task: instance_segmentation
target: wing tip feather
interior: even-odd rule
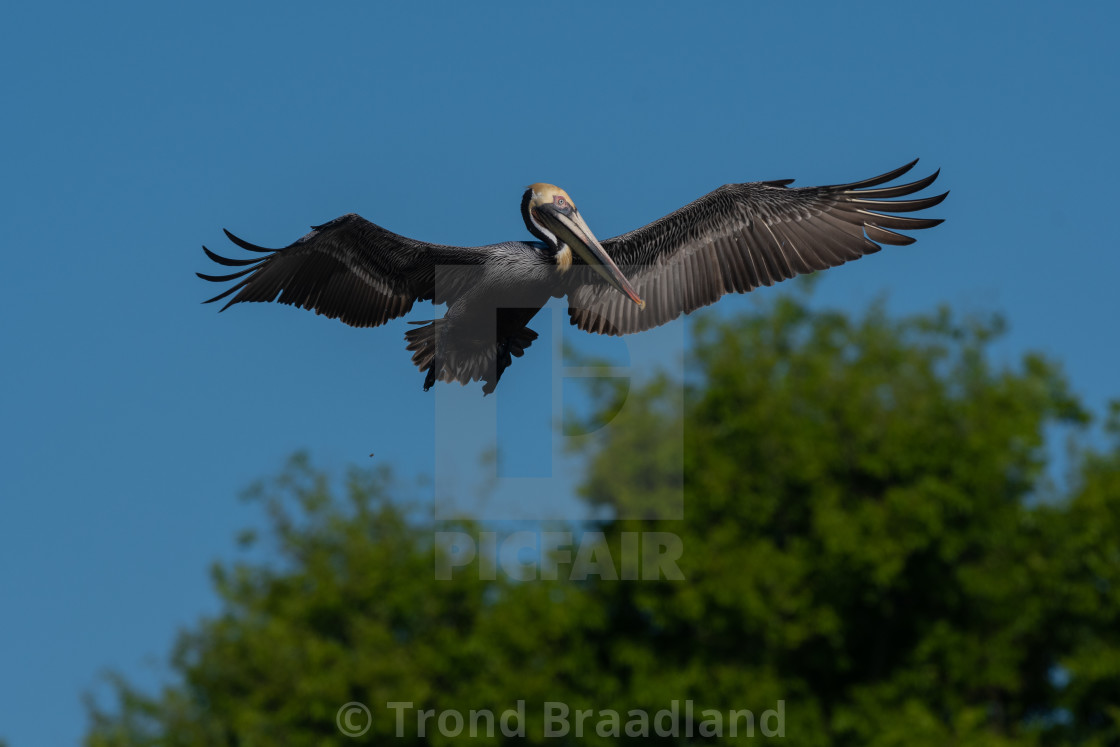
[[[238,246],[246,250],[262,253],[272,253],[277,250],[262,247],[246,241],[235,235],[227,229],[223,227],[223,231],[229,240]]]

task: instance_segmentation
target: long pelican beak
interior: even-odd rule
[[[562,212],[549,205],[545,205],[535,208],[537,217],[551,229],[558,239],[580,255],[582,259],[611,285],[626,295],[643,310],[645,304],[624,274],[611,258],[583,220],[578,211],[574,209],[569,213]]]

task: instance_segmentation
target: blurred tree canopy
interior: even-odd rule
[[[663,491],[684,490],[683,520],[605,519],[594,526],[619,555],[627,532],[669,532],[681,537],[683,581],[571,579],[519,581],[483,572],[477,560],[444,582],[432,570],[448,551],[435,532],[460,531],[476,536],[484,527],[425,522],[393,499],[394,485],[388,471],[353,472],[341,489],[302,457],[253,492],[268,514],[269,559],[219,565],[212,573],[225,610],[182,635],[171,659],[175,680],[159,693],[144,693],[119,680],[111,709],[91,703],[88,745],[333,745],[386,742],[395,735],[393,702],[408,701],[423,709],[503,712],[525,700],[525,738],[477,738],[478,743],[613,744],[628,738],[599,735],[591,718],[583,737],[545,738],[541,703],[554,700],[581,709],[658,710],[691,698],[696,711],[750,709],[757,715],[784,703],[784,736],[797,745],[901,746],[1120,745],[1120,415],[1111,413],[1108,448],[1088,447],[1089,416],[1053,362],[1032,353],[1009,365],[995,365],[991,346],[1002,331],[999,320],[958,319],[948,312],[893,320],[876,306],[860,317],[813,309],[798,297],[778,296],[762,313],[700,319],[688,384],[659,377],[633,389],[600,385],[595,418],[619,410],[621,398],[644,414],[627,429],[613,429],[588,467],[583,496],[610,516],[635,516]],[[341,733],[339,707],[353,701],[373,711],[369,731],[356,740]],[[1045,437],[1059,430],[1073,434],[1065,478],[1057,481]],[[401,743],[450,744],[432,719],[422,739],[410,711]],[[658,740],[682,744],[715,741],[696,735]],[[686,385],[683,412],[670,394]],[[768,741],[756,723],[753,739]]]

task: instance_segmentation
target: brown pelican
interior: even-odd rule
[[[205,304],[233,295],[222,310],[238,302],[277,302],[305,308],[357,327],[377,326],[408,313],[417,300],[448,304],[445,316],[407,331],[405,338],[413,361],[425,375],[425,391],[438,380],[465,383],[482,379],[484,393],[491,393],[505,370],[538,336],[526,325],[551,297],[568,296],[570,322],[585,331],[619,336],[650,329],[716,301],[726,293],[741,293],[803,274],[830,268],[880,250],[881,244],[908,245],[915,239],[896,232],[937,226],[942,220],[895,215],[937,206],[949,193],[917,199],[892,200],[927,188],[940,172],[911,183],[881,187],[909,171],[918,160],[871,179],[833,186],[790,188],[791,179],[725,185],[649,225],[601,242],[594,236],[566,191],[538,182],[525,190],[520,208],[527,228],[539,241],[502,243],[468,248],[430,244],[395,234],[353,213],[325,223],[284,249],[264,249],[225,232],[237,246],[266,256],[246,259],[224,258],[203,247],[208,257],[221,265],[247,267],[229,275],[197,275],[215,283],[244,278]]]

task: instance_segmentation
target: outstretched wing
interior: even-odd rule
[[[601,243],[629,279],[647,306],[643,309],[589,272],[580,278],[584,281],[569,294],[570,321],[582,330],[618,336],[656,327],[714,302],[727,293],[742,293],[805,273],[830,268],[880,250],[880,244],[907,245],[915,240],[895,231],[923,229],[938,225],[942,220],[894,215],[934,207],[949,193],[919,199],[889,200],[915,193],[932,184],[939,172],[909,184],[875,188],[899,177],[915,166],[918,160],[875,178],[843,185],[790,189],[790,180],[725,185],[686,206],[642,228]]]
[[[201,278],[212,282],[241,281],[204,303],[217,301],[234,294],[221,310],[240,302],[278,302],[308,309],[357,327],[376,326],[407,313],[417,300],[432,300],[435,294],[435,269],[437,265],[472,264],[479,262],[478,253],[465,248],[429,244],[395,234],[355,214],[348,214],[318,227],[286,248],[273,250],[251,244],[225,231],[230,240],[241,248],[267,255],[259,258],[228,259],[202,247],[209,258],[221,265],[246,268],[227,275],[196,274]]]

